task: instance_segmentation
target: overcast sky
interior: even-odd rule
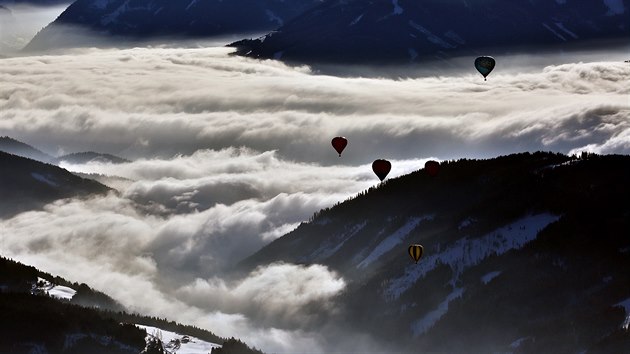
[[[0,222],[2,254],[74,281],[84,282],[109,294],[132,309],[204,327],[224,336],[236,336],[270,352],[295,352],[307,346],[316,352],[325,352],[332,344],[315,325],[318,315],[304,309],[315,305],[324,313],[334,310],[334,297],[344,290],[348,280],[320,265],[269,264],[238,280],[223,276],[233,264],[305,221],[317,210],[343,200],[378,183],[369,166],[377,157],[392,160],[391,178],[419,169],[427,159],[482,158],[523,151],[549,150],[570,154],[585,150],[601,153],[630,153],[630,64],[622,62],[619,52],[547,58],[556,65],[520,68],[518,63],[527,63],[528,57],[497,58],[497,67],[486,81],[469,66],[447,76],[398,78],[343,78],[313,74],[308,67],[291,67],[275,61],[260,61],[230,56],[227,48],[152,48],[119,50],[80,49],[60,55],[0,59],[0,133],[28,143],[54,155],[89,150],[111,153],[133,160],[124,164],[61,165],[69,170],[120,176],[128,179],[117,184],[121,194],[82,200],[63,200]],[[329,142],[336,135],[346,136],[350,143],[340,159]]]

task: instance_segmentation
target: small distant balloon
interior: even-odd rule
[[[332,145],[339,155],[340,158],[343,151],[347,145],[347,139],[344,137],[336,137],[331,140]]]
[[[439,162],[432,160],[430,160],[425,163],[425,169],[428,174],[432,177],[436,176],[438,174],[439,170],[439,166],[440,166]]]
[[[389,161],[382,159],[378,159],[373,162],[372,167],[372,168],[374,172],[379,178],[382,182],[386,177],[391,169],[391,164]]]
[[[496,63],[494,58],[489,56],[482,56],[475,59],[475,68],[483,75],[484,81],[488,80],[486,78],[494,68]]]
[[[415,262],[417,264],[420,258],[422,257],[423,253],[423,246],[418,244],[413,244],[409,246],[408,251],[409,254]]]

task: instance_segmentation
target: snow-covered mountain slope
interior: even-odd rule
[[[47,280],[40,277],[39,276],[37,282],[33,286],[31,293],[36,294],[45,294],[54,298],[62,299],[67,300],[72,300],[77,291],[71,287],[59,285],[54,284]]]
[[[442,161],[438,176],[432,177],[422,170],[386,182],[332,208],[316,213],[312,220],[273,242],[241,263],[241,271],[245,272],[278,261],[305,264],[323,264],[338,272],[349,285],[333,306],[342,310],[326,320],[364,332],[397,350],[413,352],[415,347],[431,352],[578,352],[584,351],[623,352],[630,342],[630,332],[623,329],[628,323],[627,300],[630,296],[627,270],[630,266],[630,178],[630,156],[607,156],[587,155],[579,159],[556,154],[539,152],[505,156],[489,160]],[[416,265],[407,252],[407,247],[415,242],[424,245],[424,255]]]
[[[306,12],[275,31],[259,39],[234,43],[240,54],[260,58],[272,58],[305,63],[403,63],[432,61],[455,55],[479,55],[496,54],[509,50],[548,47],[561,49],[572,43],[615,38],[630,39],[630,0],[557,1],[547,0],[515,0],[511,1],[493,0],[379,0],[375,1],[357,0],[330,0]]]
[[[156,37],[165,37],[184,36],[189,38],[248,33],[268,31],[278,27],[321,1],[317,0],[247,0],[213,1],[194,0],[184,1],[158,0],[78,0],[71,5],[51,24],[35,36],[25,50],[40,50],[82,45],[80,34],[95,35],[103,40],[113,35],[117,40],[126,39],[146,39]],[[96,41],[89,41],[90,46],[97,45]]]
[[[192,336],[185,335],[155,327],[137,324],[136,326],[147,331],[147,336],[146,340],[149,341],[154,338],[158,339],[162,342],[163,346],[167,353],[190,354],[211,353],[213,348],[218,348],[223,345],[220,344],[208,342]]]

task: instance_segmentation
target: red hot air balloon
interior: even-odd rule
[[[342,152],[345,148],[347,145],[347,139],[344,137],[337,137],[333,138],[331,143],[335,150],[338,152],[340,158]]]
[[[386,177],[391,169],[391,164],[389,161],[382,159],[378,159],[373,162],[372,167],[372,168],[374,172],[379,178],[382,182]]]
[[[439,163],[436,161],[430,160],[425,163],[425,169],[428,174],[433,177],[437,175],[439,171]]]

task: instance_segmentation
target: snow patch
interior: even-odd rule
[[[95,8],[100,9],[104,9],[107,5],[109,1],[107,0],[95,0],[92,2],[92,6]]]
[[[409,25],[420,32],[425,35],[425,36],[429,41],[442,47],[443,48],[447,49],[451,48],[455,48],[455,46],[454,46],[432,33],[428,30],[427,29],[411,20],[408,23]]]
[[[606,15],[608,16],[619,15],[623,14],[625,11],[625,7],[623,1],[624,0],[604,0],[604,4],[607,6],[609,10]]]
[[[558,28],[575,39],[578,39],[579,37],[577,35],[566,28],[563,23],[559,22],[555,22],[556,27]]]
[[[485,235],[479,238],[472,239],[464,238],[457,241],[443,251],[424,258],[417,264],[412,264],[406,267],[403,275],[390,281],[384,292],[385,299],[393,300],[398,298],[418,280],[440,265],[448,265],[453,271],[456,278],[466,269],[479,263],[491,255],[501,255],[511,250],[520,248],[529,242],[535,239],[539,231],[554,221],[558,220],[560,216],[547,213],[529,215]]]
[[[446,32],[445,31],[444,36],[453,41],[461,45],[465,44],[466,43],[464,39],[461,37],[455,32],[451,30],[450,30]]]
[[[276,22],[278,26],[283,26],[283,20],[279,17],[273,12],[272,11],[267,9],[266,11],[269,21],[274,22],[274,21]]]
[[[461,230],[469,226],[477,221],[477,219],[470,217],[469,217],[460,222],[460,223],[458,226],[458,230]]]
[[[362,18],[364,14],[361,14],[350,23],[349,26],[352,26],[358,23]]]
[[[439,304],[437,308],[428,313],[422,318],[412,323],[411,328],[412,332],[414,336],[418,336],[425,333],[441,318],[448,312],[448,306],[450,302],[456,299],[461,297],[464,291],[464,288],[455,288],[446,298],[444,301]]]
[[[418,226],[419,223],[425,220],[431,220],[435,217],[432,214],[420,217],[412,218],[409,220],[401,227],[392,234],[379,243],[374,249],[362,262],[357,265],[358,270],[366,267],[380,258],[384,254],[391,250],[398,245],[403,242],[404,238],[414,229]]]
[[[197,3],[198,0],[192,0],[189,4],[185,9],[187,11],[193,6]]]
[[[155,327],[136,324],[137,327],[144,329],[147,333],[146,341],[152,338],[156,338],[161,339],[165,349],[167,349],[169,353],[188,354],[210,353],[212,349],[221,347],[221,345],[215,343],[207,342],[192,336],[182,335],[177,333],[164,330]]]
[[[481,277],[481,281],[485,284],[487,284],[492,280],[502,273],[501,271],[494,271],[489,273],[488,273]]]
[[[517,339],[510,344],[510,347],[513,349],[515,349],[521,346],[521,344],[524,344],[522,343],[530,338],[531,337],[524,337]]]
[[[334,254],[351,238],[363,229],[367,225],[367,220],[361,223],[350,227],[348,231],[329,238],[323,242],[321,246],[305,259],[300,260],[302,261],[320,261],[328,258]]]
[[[617,307],[623,307],[626,313],[626,317],[624,321],[621,326],[623,329],[628,330],[630,329],[630,298],[627,299],[615,305]]]
[[[543,23],[543,27],[544,27],[551,32],[557,37],[563,41],[566,41],[566,38],[564,37],[549,26],[545,23]]]
[[[53,181],[47,177],[41,174],[33,172],[31,175],[33,178],[40,182],[45,183],[53,187],[58,187],[58,184]]]
[[[418,53],[415,49],[411,48],[408,48],[408,53],[410,57],[410,61],[412,61],[412,62],[418,57]]]
[[[398,0],[392,0],[392,4],[394,8],[392,14],[393,15],[401,15],[404,11],[404,9],[398,4]]]
[[[36,283],[32,289],[32,293],[47,293],[49,296],[60,299],[71,300],[74,296],[76,294],[76,290],[65,286],[61,286],[53,284],[45,279],[38,277],[37,285]]]

